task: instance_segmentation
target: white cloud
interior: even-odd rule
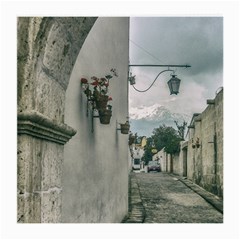
[[[206,106],[206,99],[215,97],[216,90],[223,85],[223,19],[220,17],[184,17],[180,18],[170,17],[161,17],[157,18],[131,18],[131,26],[130,39],[134,42],[130,42],[130,59],[132,64],[190,64],[191,68],[185,69],[181,68],[175,69],[178,76],[181,80],[180,91],[178,95],[169,95],[169,90],[166,82],[170,79],[170,72],[162,74],[150,90],[145,93],[138,93],[130,86],[129,90],[130,100],[130,108],[140,106],[150,106],[156,104],[162,105],[174,112],[191,114],[203,111]],[[150,85],[157,75],[163,68],[132,68],[133,75],[136,75],[137,84],[134,86],[140,89],[145,89]]]

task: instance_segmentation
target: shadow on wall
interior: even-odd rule
[[[128,60],[129,18],[117,17],[111,18],[106,17],[98,19],[80,52],[73,70],[66,95],[65,122],[77,129],[77,133],[71,141],[65,146],[64,153],[63,184],[63,207],[62,222],[70,223],[75,222],[89,223],[108,222],[121,222],[128,210],[128,135],[121,134],[116,128],[116,122],[125,122],[128,115]],[[87,108],[87,97],[83,92],[86,88],[81,87],[80,79],[83,78],[90,80],[93,75],[99,78],[106,76],[112,68],[116,68],[118,74],[118,78],[113,78],[109,80],[109,94],[112,98],[112,116],[109,124],[101,124],[98,118],[94,118],[92,123],[91,111],[91,107]],[[87,110],[90,111],[87,117]],[[94,130],[92,133],[92,124]]]

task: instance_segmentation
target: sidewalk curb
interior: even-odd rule
[[[176,178],[192,190],[199,195],[210,204],[217,210],[221,213],[223,214],[223,199],[221,199],[215,195],[207,191],[198,185],[187,179],[177,176],[178,175],[168,174],[171,176]]]
[[[145,210],[141,199],[139,187],[137,180],[134,174],[130,174],[129,179],[130,177],[130,184],[129,189],[130,187],[129,198],[129,209],[128,214],[124,219],[122,222],[123,223],[143,223],[143,222],[145,218]]]

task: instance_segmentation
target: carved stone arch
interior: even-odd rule
[[[18,111],[21,112],[33,109],[51,118],[56,118],[53,115],[52,109],[49,109],[49,102],[55,102],[59,108],[59,116],[56,116],[57,121],[62,122],[63,112],[64,102],[57,102],[56,96],[54,96],[54,92],[51,92],[52,88],[56,88],[59,92],[64,93],[66,90],[72,70],[79,52],[84,42],[96,19],[83,17],[79,18],[57,18],[19,18],[18,21]]]
[[[64,123],[65,92],[67,88],[70,76],[78,54],[87,36],[95,22],[97,18],[85,17],[20,17],[18,20],[17,62],[18,94],[18,185],[18,222],[60,222],[61,216],[61,176],[63,156],[63,145],[77,132]]]

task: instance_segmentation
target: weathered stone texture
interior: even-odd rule
[[[18,211],[17,222],[22,223],[40,223],[41,221],[41,197],[39,193],[35,193],[29,194],[31,193],[27,193],[23,194],[18,194]]]
[[[43,192],[42,194],[41,209],[41,217],[42,222],[49,223],[59,223],[61,219],[61,208],[62,200],[61,193],[61,189],[55,188],[53,188],[46,192]]]
[[[50,118],[54,117],[52,114],[56,115],[56,120],[63,121],[64,115],[64,94],[67,87],[70,75],[80,49],[84,42],[96,18],[19,18],[18,21],[18,111],[21,112],[28,109],[35,109],[39,112],[44,114]],[[53,99],[58,96],[63,101],[61,102]],[[48,109],[51,107],[55,110],[53,113]],[[51,106],[47,107],[50,102]]]
[[[223,146],[224,148],[223,141],[224,138],[223,133],[223,92],[224,91],[220,92],[215,100],[216,102],[216,110],[215,108],[216,114],[216,119],[218,119],[216,123],[216,129],[217,149],[217,164],[216,169],[217,173],[216,178],[216,183],[217,187],[218,195],[223,195],[223,151]]]
[[[94,18],[56,18],[55,22],[52,26],[49,33],[46,45],[42,62],[44,71],[45,71],[50,75],[66,90],[68,83],[71,72],[77,56],[79,52],[79,46],[82,46],[87,35],[93,24],[96,19]]]
[[[206,101],[210,105],[200,114],[198,113],[194,114],[188,130],[188,136],[189,140],[180,143],[180,150],[179,156],[173,156],[173,173],[186,177],[207,190],[221,197],[223,196],[223,89],[216,95],[215,99]],[[159,157],[162,168],[162,171],[171,172],[171,165],[170,156],[164,152],[164,149],[160,150],[153,158]],[[196,146],[197,139],[199,139],[199,147]]]
[[[18,69],[17,73],[18,81],[18,222],[59,222],[61,217],[61,184],[63,153],[63,146],[76,132],[70,127],[64,124],[65,91],[68,85],[70,75],[78,54],[96,18],[80,18],[20,17],[18,20],[18,50],[17,54],[18,62]]]
[[[18,18],[18,50],[17,54],[18,60],[18,69],[17,73],[18,79],[18,111],[22,112],[25,110],[33,109],[35,106],[35,100],[34,91],[37,87],[36,82],[36,77],[38,73],[37,68],[37,63],[41,60],[40,53],[44,51],[44,46],[48,35],[49,29],[52,23],[52,18],[42,18],[37,17],[33,18]]]
[[[168,174],[162,172],[160,173],[130,173],[131,181],[134,185],[130,188],[130,204],[128,217],[123,221],[126,223],[223,223],[222,205],[222,201],[199,187],[197,185],[185,180],[178,181],[179,179]],[[211,199],[211,205],[207,203],[204,199],[208,201]]]
[[[217,95],[214,100],[210,101],[208,106],[200,115],[193,119],[193,123],[191,123],[194,127],[189,130],[189,137],[187,153],[187,177],[207,190],[221,197],[223,196],[223,89]],[[195,144],[198,137],[200,141],[200,147],[192,148],[192,138]],[[180,158],[180,161],[183,161],[183,158]]]
[[[65,91],[57,82],[50,78],[49,77],[44,71],[41,71],[38,76],[37,82],[38,86],[35,90],[35,96],[37,100],[35,103],[35,108],[41,113],[58,122],[64,122],[64,104],[63,104],[65,100]]]
[[[18,222],[59,222],[60,216],[60,210],[55,208],[61,208],[61,182],[62,172],[63,150],[63,146],[56,143],[46,142],[36,138],[26,135],[20,135],[18,138],[18,207]],[[52,219],[51,212],[51,211],[56,213]],[[45,212],[46,212],[49,207],[52,210],[47,212],[47,218]],[[56,195],[58,199],[51,197]],[[50,200],[47,200],[48,196]]]
[[[57,144],[53,143],[50,143],[46,144],[42,144],[42,154],[41,158],[42,162],[41,166],[44,170],[41,175],[42,179],[41,184],[41,190],[43,191],[47,191],[52,188],[56,187],[61,188],[62,167],[63,157],[63,146],[60,148]]]
[[[74,129],[62,123],[57,123],[57,121],[48,118],[38,112],[31,110],[33,111],[27,111],[18,114],[18,134],[26,134],[31,136],[61,144],[65,144],[76,132]]]
[[[175,173],[180,174],[179,161],[179,155],[177,154],[175,154],[171,157],[173,158],[172,162],[173,166],[172,169],[173,173]]]
[[[193,178],[194,178],[196,183],[199,184],[201,180],[202,176],[202,165],[203,167],[202,160],[202,149],[200,146],[198,149],[197,145],[193,151],[194,163],[194,167]],[[201,142],[202,137],[201,130],[202,125],[202,121],[199,121],[195,123],[195,135],[194,140],[196,141],[197,138],[199,138]]]

